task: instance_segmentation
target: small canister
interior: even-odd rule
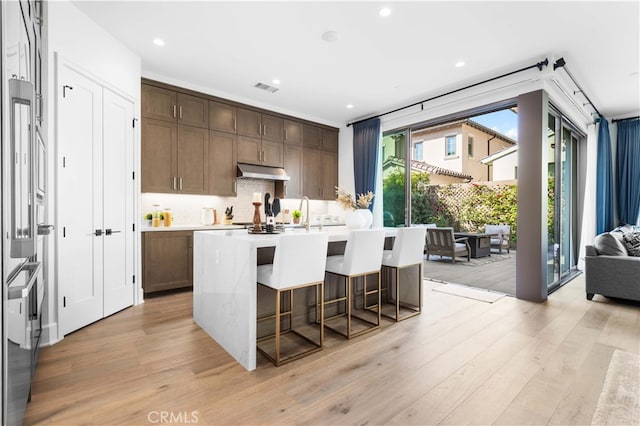
[[[165,209],[163,213],[164,222],[164,226],[167,227],[171,226],[173,219],[173,215],[170,209]]]

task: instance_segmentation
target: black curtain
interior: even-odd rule
[[[353,147],[355,190],[356,194],[363,194],[369,191],[375,192],[378,147],[380,136],[380,118],[373,118],[353,125]],[[373,205],[374,198],[368,209],[373,210]]]

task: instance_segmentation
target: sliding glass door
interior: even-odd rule
[[[579,141],[583,136],[579,134],[567,119],[554,111],[548,116],[548,136],[547,140],[548,164],[548,217],[547,230],[548,234],[547,267],[547,286],[551,291],[568,280],[576,272],[577,251],[577,164]]]

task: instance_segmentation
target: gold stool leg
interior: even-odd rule
[[[276,300],[275,319],[276,323],[275,324],[275,344],[276,366],[280,365],[280,322],[281,302],[280,304],[281,296],[281,291],[277,290]]]

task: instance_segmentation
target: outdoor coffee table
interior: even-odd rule
[[[467,233],[457,232],[453,234],[455,238],[466,237],[468,240],[470,247],[470,258],[477,258],[489,256],[491,255],[490,248],[491,250],[491,237],[497,234],[483,233]]]

